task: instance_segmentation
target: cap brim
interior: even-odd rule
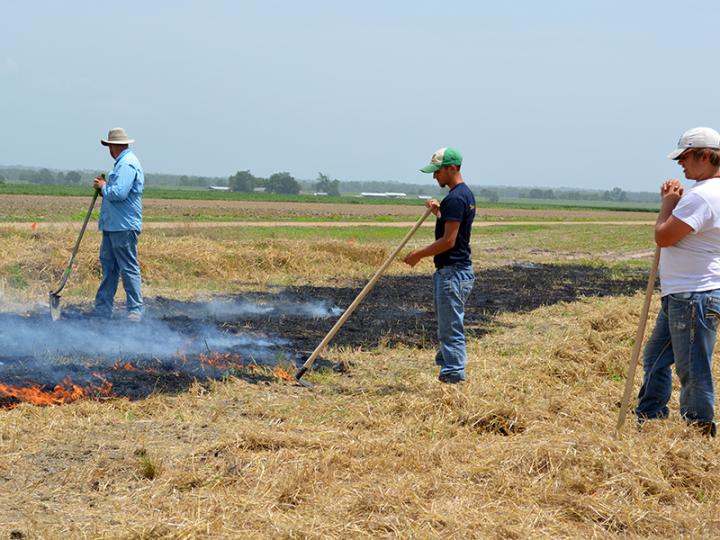
[[[668,154],[668,158],[672,160],[676,160],[688,149],[686,148],[679,148]]]
[[[110,141],[102,139],[100,141],[103,146],[116,145],[120,145],[131,144],[135,142],[134,140],[118,141]]]
[[[430,164],[420,169],[421,172],[426,173],[433,173],[440,169],[441,167],[440,165]]]

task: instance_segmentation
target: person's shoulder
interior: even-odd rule
[[[131,151],[124,155],[120,162],[122,164],[130,166],[136,169],[141,169],[140,161],[135,154]]]
[[[697,197],[703,200],[717,202],[720,198],[720,179],[712,179],[700,182],[694,186],[688,191],[686,196]]]
[[[457,195],[461,197],[470,199],[474,200],[474,194],[470,188],[467,183],[463,182],[457,186],[457,190],[453,190],[458,192]]]

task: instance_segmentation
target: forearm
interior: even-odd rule
[[[421,258],[438,255],[454,247],[454,242],[451,240],[443,237],[437,240],[431,244],[423,248],[418,249],[416,252]]]
[[[667,199],[662,199],[660,211],[659,211],[655,226],[656,233],[668,220],[672,216],[672,212],[675,206],[674,201]]]

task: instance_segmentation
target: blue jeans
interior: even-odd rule
[[[653,331],[644,349],[644,380],[640,390],[636,412],[639,419],[667,418],[669,411],[667,405],[671,396],[672,384],[671,367],[673,363],[681,384],[680,397],[680,415],[690,423],[708,423],[714,420],[714,390],[711,369],[713,351],[716,339],[717,319],[720,315],[720,290],[709,291],[671,294],[662,298],[660,311]]]
[[[104,231],[100,251],[100,261],[102,268],[102,279],[95,300],[95,311],[98,316],[111,317],[115,293],[121,276],[126,296],[127,312],[143,312],[143,301],[141,289],[141,274],[137,254],[139,231],[128,231],[108,232]]]
[[[440,375],[452,380],[465,380],[466,356],[464,326],[464,309],[465,303],[472,289],[475,279],[472,266],[448,266],[437,269],[433,275],[434,306],[438,323],[438,331],[439,349],[436,355],[436,362],[440,367]]]

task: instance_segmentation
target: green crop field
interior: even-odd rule
[[[403,198],[363,197],[353,194],[338,196],[316,196],[308,194],[291,195],[267,193],[248,193],[213,191],[206,189],[195,188],[146,186],[144,197],[148,199],[162,199],[236,201],[296,202],[332,204],[355,204],[400,205],[421,206],[424,201],[415,196]],[[494,203],[478,200],[479,204],[486,208],[499,209],[542,209],[581,210],[592,209],[614,211],[656,212],[660,206],[656,203],[618,202],[606,201],[583,201],[556,199],[509,199]],[[74,196],[86,196],[92,192],[89,186],[73,186],[30,184],[10,184],[0,184],[0,194],[25,195]]]

